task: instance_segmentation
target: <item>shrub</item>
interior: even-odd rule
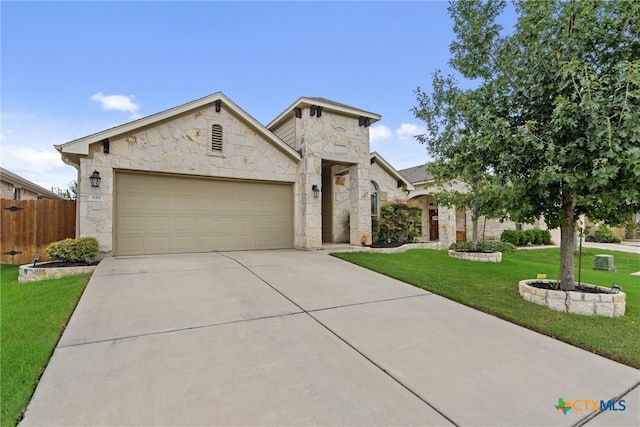
[[[531,244],[535,244],[536,237],[535,232],[535,230],[531,229],[529,230],[524,230],[522,234],[524,237],[524,245]]]
[[[601,225],[595,230],[594,234],[594,238],[595,242],[604,243],[621,243],[621,239],[614,235],[611,229],[605,225]]]
[[[92,237],[86,237],[84,238],[73,239],[69,238],[49,244],[46,250],[47,252],[47,257],[52,260],[58,260],[66,262],[83,262],[87,258],[94,258],[98,253],[98,243],[96,239]]]
[[[380,217],[378,223],[378,240],[384,242],[401,243],[414,242],[416,238],[420,236],[419,228],[415,225],[422,223],[421,213],[421,209],[416,207],[410,206],[404,203],[389,203],[381,206]]]
[[[477,250],[483,252],[512,252],[516,250],[516,247],[512,244],[507,242],[497,241],[485,241],[483,242],[478,242],[477,246]],[[472,251],[472,242],[466,241],[468,242],[455,242],[450,245],[449,249],[459,251]]]
[[[506,242],[510,243],[515,246],[519,246],[519,235],[518,230],[504,230],[501,235],[500,241],[505,242]]]
[[[532,244],[547,245],[551,243],[551,234],[549,230],[532,229],[528,230],[505,230],[502,232],[500,240],[503,242],[507,242],[515,246],[524,246],[531,242]]]

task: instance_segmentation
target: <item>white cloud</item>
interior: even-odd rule
[[[399,128],[395,130],[397,137],[401,140],[409,140],[407,139],[415,140],[415,135],[421,134],[425,133],[425,129],[415,124],[407,123],[402,123]]]
[[[424,145],[420,144],[413,136],[426,132],[424,128],[416,124],[408,123],[402,123],[393,131],[383,125],[372,126],[370,129],[370,150],[377,152],[394,167],[398,170],[420,165],[430,160],[428,153]]]
[[[378,125],[370,127],[370,142],[377,142],[391,137],[392,133],[390,129],[383,125]]]
[[[2,136],[0,148],[0,165],[5,168],[47,189],[54,187],[67,188],[69,182],[77,179],[77,172],[75,168],[64,163],[60,155],[52,145],[57,144],[62,144],[105,128],[107,123],[98,123],[85,120],[68,120],[57,117],[48,117],[37,113],[7,112],[2,111]]]
[[[0,156],[2,160],[3,167],[10,170],[17,170],[26,171],[34,173],[43,174],[53,169],[65,166],[61,159],[60,154],[53,148],[47,150],[29,147],[6,147],[3,145],[0,149]]]
[[[116,110],[131,113],[130,119],[136,119],[140,117],[139,111],[140,105],[136,103],[132,100],[133,96],[117,95],[105,95],[101,92],[99,92],[90,97],[91,101],[99,102],[104,110]]]

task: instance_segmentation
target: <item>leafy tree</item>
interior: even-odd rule
[[[630,213],[640,211],[640,2],[622,1],[519,1],[514,4],[518,19],[511,35],[503,35],[497,20],[506,5],[502,0],[451,2],[449,8],[457,39],[449,46],[452,54],[450,63],[462,76],[477,81],[477,87],[446,101],[443,108],[436,112],[441,123],[447,124],[458,116],[450,110],[462,108],[464,117],[475,118],[473,130],[484,137],[476,139],[477,150],[487,150],[481,162],[509,187],[508,211],[515,220],[528,223],[543,215],[550,228],[561,227],[560,287],[565,290],[574,289],[573,238],[576,221],[581,214],[610,225],[623,225]],[[446,141],[452,137],[445,126],[432,137]],[[442,95],[434,85],[434,98]]]
[[[473,99],[478,93],[460,90],[451,76],[444,77],[438,70],[433,77],[434,96],[432,96],[418,88],[416,92],[419,106],[413,109],[414,115],[427,123],[427,133],[416,136],[419,142],[426,144],[428,151],[436,160],[426,167],[439,185],[439,191],[434,197],[436,204],[464,208],[470,210],[472,225],[472,250],[477,250],[479,222],[480,216],[499,217],[503,190],[489,168],[491,152],[485,148],[486,144],[481,140],[487,137],[482,134],[482,127],[477,124],[482,118],[482,112],[473,108],[479,104]],[[465,189],[460,190],[447,184],[460,180]],[[444,112],[445,120],[441,120]]]

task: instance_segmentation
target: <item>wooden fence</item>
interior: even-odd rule
[[[33,261],[35,253],[40,254],[40,261],[46,260],[46,249],[49,243],[67,238],[75,238],[76,216],[76,200],[20,200],[0,199],[0,262],[10,264],[25,264]]]

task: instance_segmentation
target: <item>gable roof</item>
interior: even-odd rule
[[[53,145],[60,153],[64,153],[82,155],[88,155],[89,151],[89,145],[107,139],[116,137],[160,122],[190,111],[200,109],[213,104],[217,101],[219,101],[253,127],[261,135],[279,149],[292,158],[300,161],[301,155],[295,151],[232,101],[221,92],[216,93],[167,110],[130,122],[81,138],[69,142],[61,145]]]
[[[384,170],[397,180],[402,181],[405,185],[407,190],[414,190],[415,188],[412,183],[408,180],[402,175],[394,168],[381,156],[376,152],[372,152],[370,155],[371,162],[379,164]]]
[[[433,176],[427,171],[426,167],[428,163],[397,171],[402,175],[409,181],[414,184],[433,180]]]
[[[371,119],[371,124],[381,119],[380,115],[353,107],[345,104],[340,103],[320,97],[301,97],[292,104],[266,126],[269,130],[288,117],[295,107],[300,107],[300,108],[313,105],[320,106],[329,111],[356,118],[363,116]]]
[[[65,198],[34,183],[4,168],[0,167],[0,180],[3,182],[7,182],[16,187],[28,190],[41,196],[51,199],[66,200]]]

